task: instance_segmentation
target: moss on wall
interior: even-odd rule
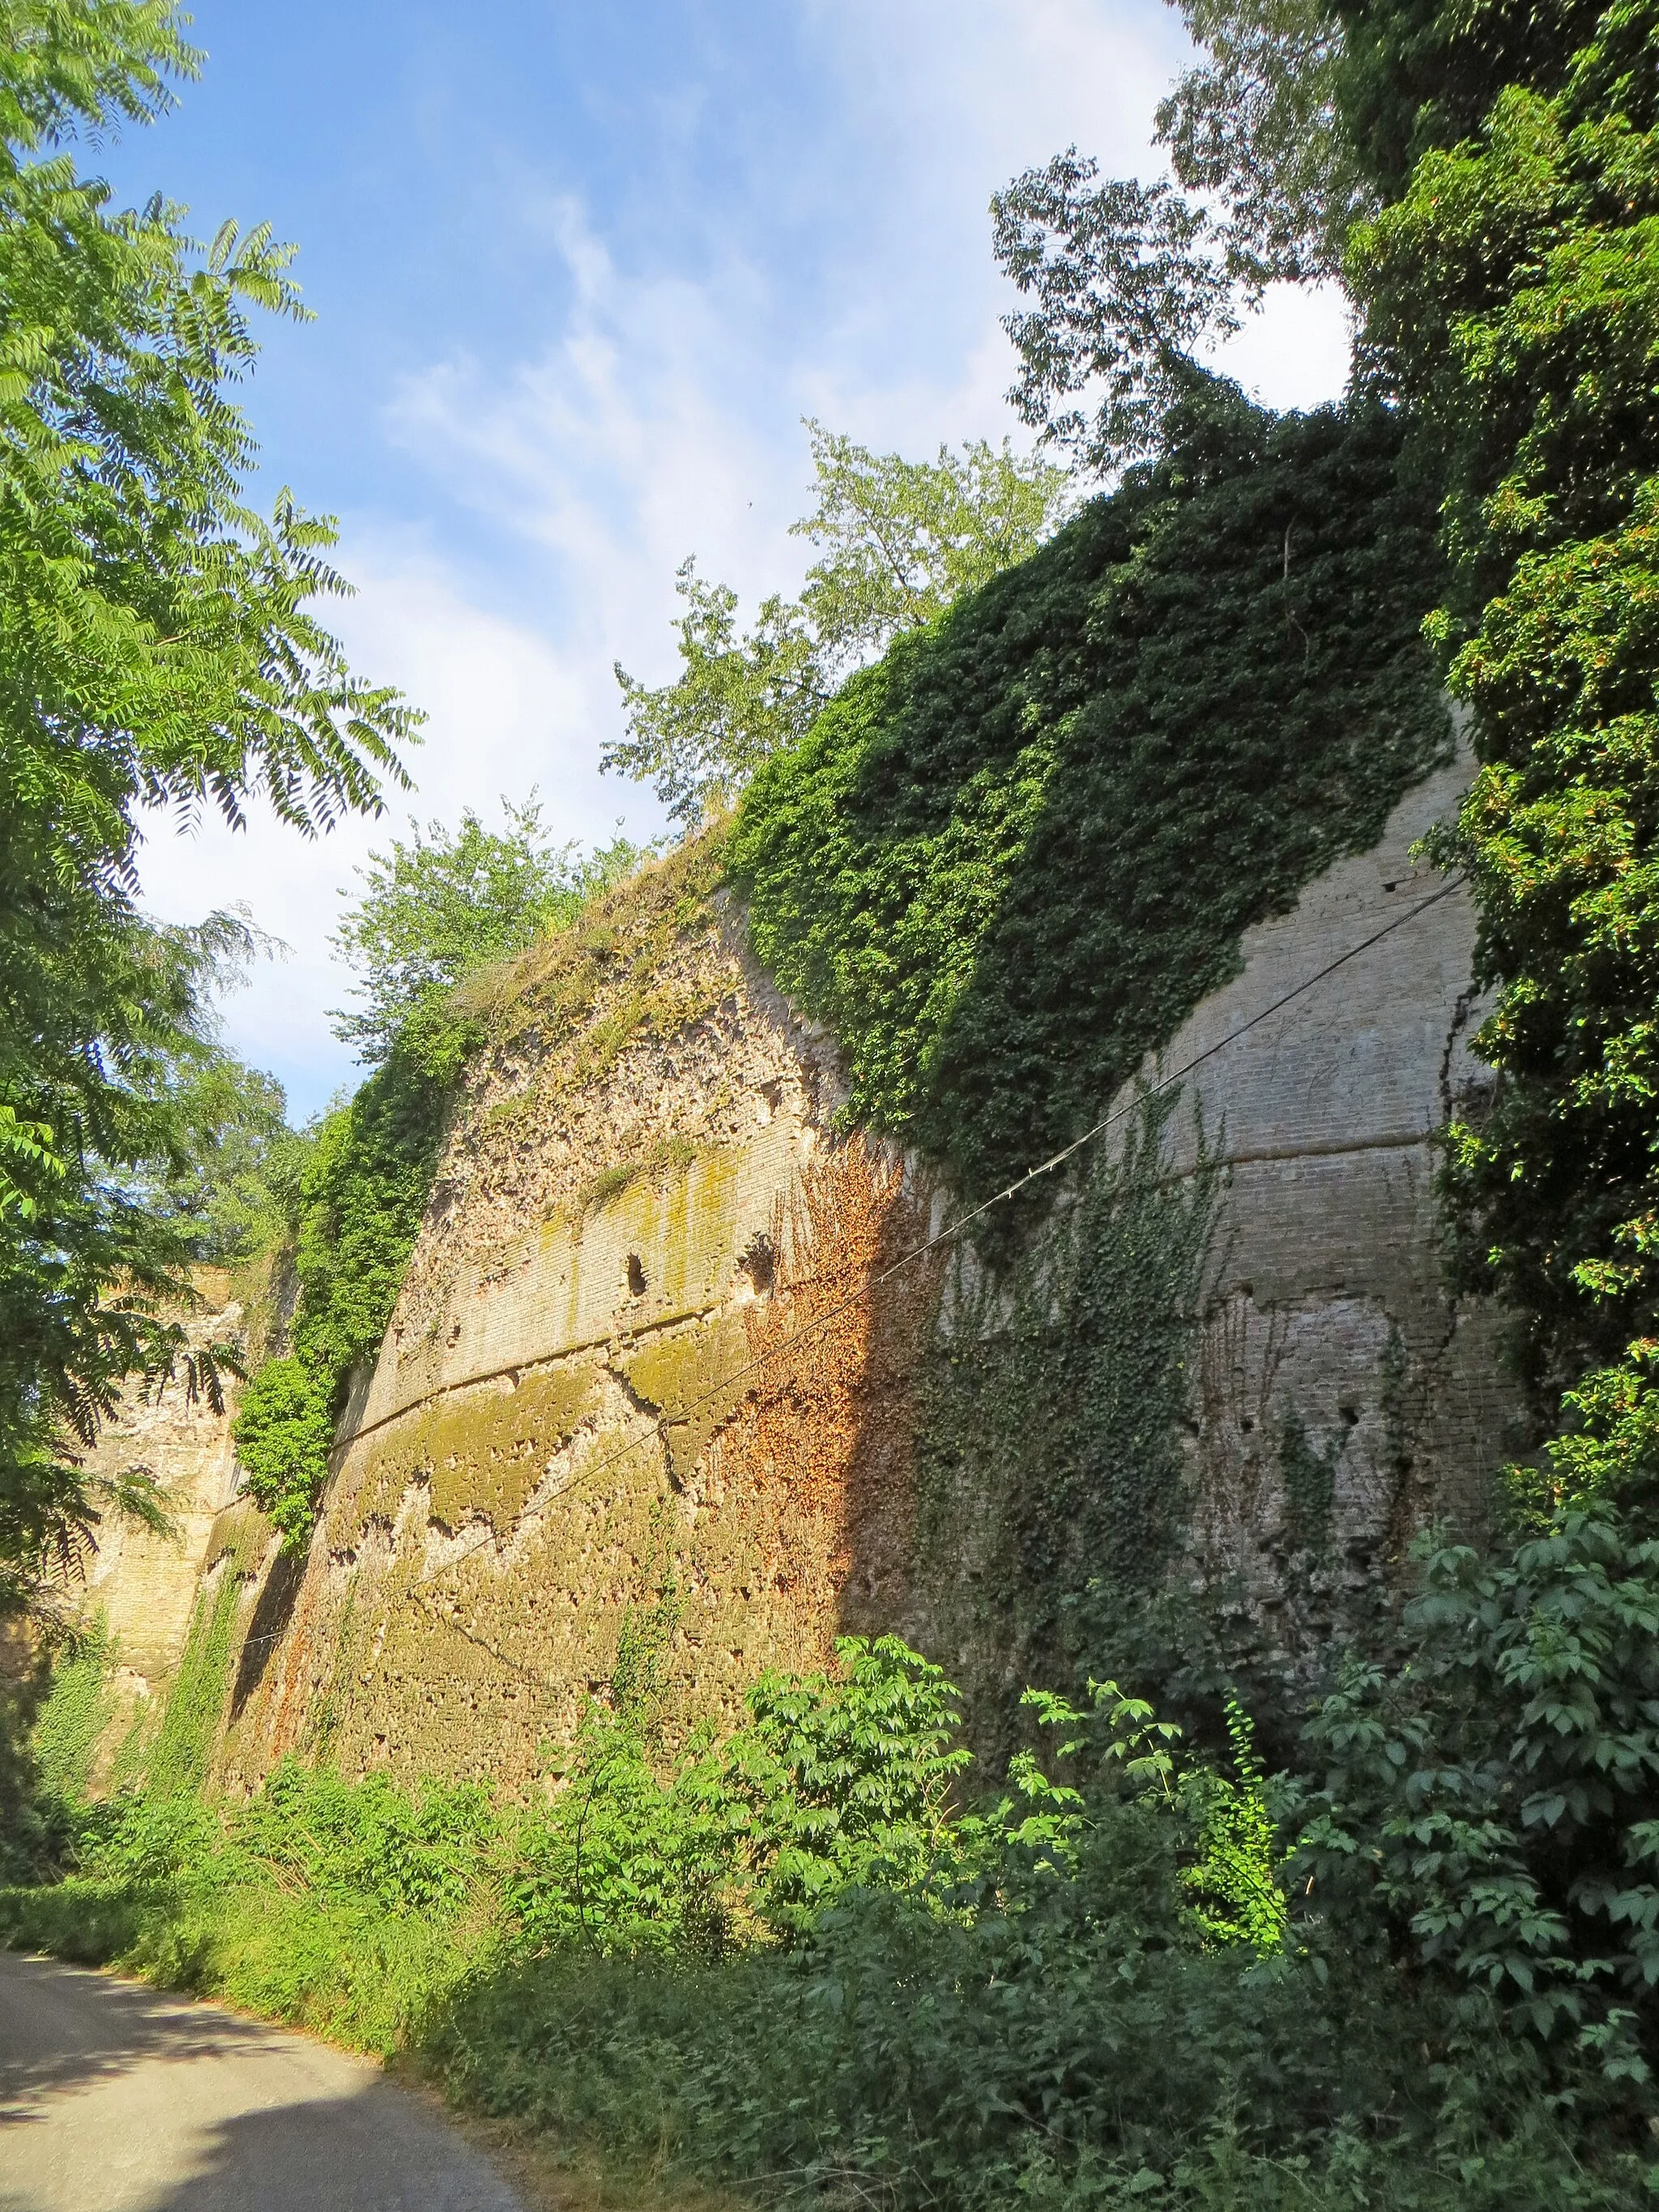
[[[654,1334],[641,1347],[620,1352],[613,1364],[635,1395],[659,1417],[673,1477],[681,1488],[689,1485],[713,1437],[735,1414],[744,1396],[746,1381],[727,1382],[748,1363],[748,1340],[740,1315],[726,1314],[704,1323]]]
[[[428,1486],[428,1518],[447,1532],[479,1518],[504,1531],[513,1524],[539,1484],[550,1460],[563,1449],[595,1404],[596,1377],[588,1364],[578,1364],[550,1367],[449,1394],[393,1423],[367,1443],[365,1467],[349,1510],[332,1525],[330,1538],[337,1546],[356,1543],[372,1520],[393,1521],[406,1491],[415,1484]]]
[[[767,1665],[819,1665],[848,1618],[849,1586],[871,1595],[896,1573],[911,1526],[908,1408],[932,1290],[897,1282],[848,1307],[847,1298],[919,1231],[922,1215],[894,1163],[857,1142],[817,1161],[775,1222],[763,1289],[714,1315],[625,1338],[505,1385],[458,1390],[363,1440],[349,1458],[282,1639],[233,1722],[223,1771],[232,1782],[252,1780],[286,1748],[411,1777],[428,1771],[531,1787],[550,1746],[569,1741],[588,1695],[611,1678],[623,1622],[671,1574],[677,1595],[664,1721],[672,1735],[708,1718],[736,1718],[745,1688]],[[750,1369],[704,1407],[705,1391]]]
[[[1121,1666],[1130,1616],[1164,1586],[1179,1552],[1190,1503],[1182,1430],[1193,1402],[1191,1366],[1216,1229],[1219,1178],[1203,1157],[1191,1178],[1168,1174],[1166,1138],[1179,1101],[1173,1092],[1146,1103],[1120,1155],[1099,1154],[1040,1244],[994,1279],[962,1255],[947,1290],[948,1333],[931,1349],[921,1380],[918,1518],[910,1632],[962,1674],[981,1734],[1007,1737],[1018,1724],[1009,1700],[1028,1680],[1103,1678]]]

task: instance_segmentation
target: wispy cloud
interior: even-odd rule
[[[351,823],[315,848],[259,821],[234,839],[214,826],[183,842],[158,829],[146,855],[146,888],[159,910],[182,916],[240,899],[295,951],[231,1003],[228,1028],[238,1048],[283,1076],[302,1109],[316,1105],[349,1071],[323,1015],[346,987],[327,950],[352,867],[414,811],[449,820],[539,786],[561,834],[598,838],[623,811],[638,833],[656,826],[648,795],[599,775],[599,751],[619,726],[612,660],[654,682],[673,674],[673,571],[687,552],[752,599],[797,581],[809,552],[787,532],[807,501],[810,464],[798,417],[814,414],[872,444],[924,453],[944,441],[1018,430],[1003,399],[1013,362],[998,322],[1012,295],[990,258],[987,200],[999,183],[1073,140],[1121,173],[1155,169],[1151,111],[1186,51],[1174,14],[1146,0],[808,0],[788,18],[790,107],[760,114],[733,100],[720,52],[690,57],[686,82],[627,116],[627,191],[613,198],[615,146],[553,179],[527,143],[503,151],[494,170],[491,252],[548,306],[534,332],[491,352],[441,326],[423,357],[403,357],[362,414],[383,453],[380,495],[349,519],[339,563],[360,587],[338,624],[363,672],[401,684],[430,718],[411,763],[419,793],[380,824]],[[1225,364],[1273,404],[1305,404],[1340,389],[1346,361],[1340,301],[1288,295],[1232,343]]]

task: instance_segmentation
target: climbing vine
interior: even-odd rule
[[[945,1527],[983,1524],[969,1601],[994,1609],[1005,1621],[1025,1671],[1104,1674],[1123,1649],[1123,1621],[1159,1587],[1177,1547],[1188,1512],[1181,1423],[1189,1407],[1189,1365],[1216,1231],[1219,1174],[1201,1142],[1191,1175],[1174,1172],[1171,1142],[1178,1093],[1147,1098],[1117,1155],[1101,1154],[1044,1239],[994,1278],[967,1255],[947,1290],[947,1330],[921,1376],[917,1573],[950,1577],[957,1572],[956,1548],[942,1542]],[[953,1612],[963,1599],[937,1587],[932,1602]]]
[[[33,1750],[41,1787],[52,1796],[70,1802],[84,1798],[89,1791],[94,1754],[115,1709],[111,1681],[118,1654],[100,1611],[59,1651],[53,1664],[49,1691],[33,1728]]]
[[[216,1738],[229,1693],[234,1616],[241,1584],[234,1575],[222,1570],[216,1582],[205,1586],[198,1595],[186,1642],[154,1734],[142,1754],[142,1771],[149,1793],[158,1798],[182,1797],[199,1792],[207,1778]]]
[[[1376,405],[1275,418],[1213,382],[1178,417],[1169,453],[1085,509],[1048,545],[854,677],[801,741],[763,767],[744,799],[729,846],[729,867],[749,900],[755,947],[793,999],[835,1029],[852,1075],[848,1116],[898,1133],[948,1165],[974,1198],[1076,1133],[1200,999],[1235,972],[1243,927],[1285,908],[1338,855],[1374,844],[1395,800],[1445,751],[1449,724],[1419,627],[1439,577],[1431,502],[1401,476],[1399,425]]]
[[[386,1064],[320,1127],[292,1195],[292,1235],[300,1292],[288,1352],[258,1370],[244,1394],[234,1431],[250,1492],[275,1522],[290,1549],[301,1548],[309,1535],[327,1474],[328,1456],[354,1366],[374,1355],[388,1323],[427,1202],[448,1110],[447,1059],[394,1048]]]

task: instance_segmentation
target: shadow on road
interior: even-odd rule
[[[417,2097],[386,2081],[377,2066],[304,2036],[58,1963],[0,1954],[0,2212],[521,2212],[516,2198],[483,2159]]]
[[[40,2117],[40,2100],[51,2092],[79,2088],[148,2059],[181,2061],[258,2047],[276,2033],[263,2024],[94,1972],[43,1960],[0,1955],[0,2129]]]

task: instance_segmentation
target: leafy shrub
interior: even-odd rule
[[[1550,2050],[1593,2055],[1606,2079],[1650,2081],[1659,2033],[1659,1542],[1638,1538],[1606,1507],[1597,1515],[1568,1509],[1504,1559],[1487,1560],[1465,1545],[1430,1549],[1424,1587],[1407,1619],[1417,1642],[1410,1664],[1393,1673],[1357,1660],[1311,1723],[1309,1749],[1325,1762],[1324,1783],[1302,1850],[1334,1920],[1388,1950],[1404,1946],[1468,1996],[1473,2020],[1496,2018]]]
[[[514,1904],[527,1942],[538,1948],[578,1943],[606,1954],[682,1952],[718,1957],[749,1938],[791,1941],[805,1936],[825,1905],[851,1887],[921,1882],[950,1847],[950,1786],[968,1759],[951,1741],[959,1715],[944,1674],[896,1638],[839,1640],[836,1674],[764,1674],[748,1694],[749,1723],[720,1747],[698,1738],[663,1771],[647,1699],[617,1694],[589,1709],[559,1794],[521,1832]]]
[[[0,1893],[0,1931],[308,2024],[368,2048],[417,2047],[460,2096],[626,2156],[781,2197],[879,2197],[897,2211],[1006,2203],[1429,2208],[1627,2205],[1643,2179],[1627,2131],[1649,2109],[1634,2027],[1614,2019],[1635,1947],[1597,2009],[1593,1944],[1578,1943],[1589,2036],[1559,2033],[1572,1975],[1544,1964],[1541,2012],[1468,1971],[1456,1946],[1492,1948],[1471,1917],[1443,1945],[1429,1924],[1449,1850],[1413,1795],[1425,1774],[1440,1796],[1492,1786],[1481,1833],[1496,1838],[1521,1776],[1602,1775],[1648,1724],[1619,1699],[1644,1693],[1649,1562],[1564,1528],[1559,1553],[1435,1571],[1413,1625],[1417,1662],[1390,1685],[1352,1686],[1320,1715],[1313,1740],[1330,1766],[1291,1890],[1282,1854],[1308,1806],[1285,1778],[1263,1776],[1244,1715],[1233,1711],[1231,1769],[1200,1757],[1142,1701],[1103,1683],[1083,1711],[1048,1692],[1027,1700],[1073,1780],[1022,1753],[997,1798],[963,1808],[950,1685],[896,1640],[843,1645],[832,1673],[757,1683],[737,1737],[665,1750],[656,1730],[653,1658],[673,1605],[641,1617],[548,1804],[526,1812],[493,1805],[475,1786],[399,1788],[284,1763],[246,1806],[148,1793],[84,1816],[81,1875],[53,1887]],[[1575,1739],[1510,1654],[1565,1655],[1559,1623],[1583,1616],[1607,1729]],[[1477,1876],[1468,1891],[1513,1950],[1540,1913]],[[1581,1809],[1589,1868],[1613,1839],[1591,1782]],[[1366,1698],[1407,1703],[1414,1734],[1372,1728]],[[1589,1934],[1622,1923],[1613,1904],[1575,1906]],[[1443,1663],[1444,1639],[1474,1653],[1496,1675]],[[1589,1561],[1598,1566],[1576,1612],[1566,1595]]]
[[[309,1533],[325,1480],[336,1424],[331,1397],[312,1369],[298,1358],[289,1355],[267,1362],[255,1372],[243,1392],[235,1425],[235,1441],[248,1492],[291,1547],[297,1547]]]
[[[229,1834],[234,1847],[276,1874],[325,1895],[359,1896],[392,1915],[442,1914],[464,1905],[481,1877],[501,1827],[487,1792],[477,1785],[426,1784],[411,1792],[401,1790],[382,1775],[348,1781],[328,1769],[307,1770],[289,1759],[278,1765],[246,1808],[231,1818]]]
[[[775,1933],[803,1936],[813,1927],[823,1908],[851,1887],[909,1887],[925,1881],[950,1847],[952,1784],[969,1759],[955,1739],[961,1718],[955,1692],[939,1668],[891,1636],[872,1642],[847,1638],[837,1642],[838,1676],[766,1674],[748,1695],[749,1724],[726,1747],[724,1788],[740,1811],[745,1860],[759,1918]]]

